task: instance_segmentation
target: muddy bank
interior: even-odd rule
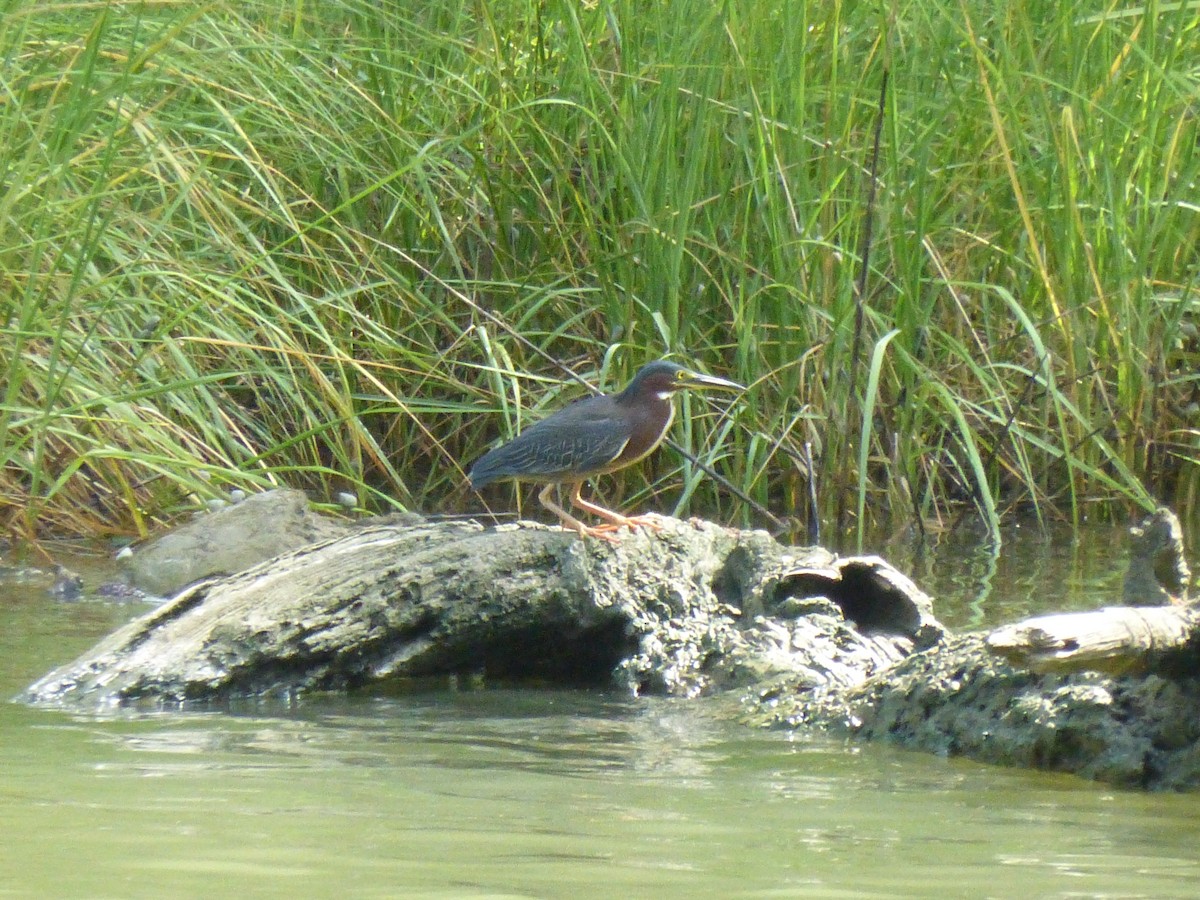
[[[1151,573],[1132,573],[1125,587],[1169,604],[1124,620],[1104,615],[1084,627],[1074,616],[1020,623],[1002,634],[949,635],[934,616],[932,599],[878,557],[839,558],[820,548],[785,547],[764,533],[663,518],[660,531],[626,532],[616,545],[529,523],[489,529],[472,522],[321,523],[318,541],[296,540],[298,525],[311,515],[295,493],[257,497],[245,520],[261,533],[278,521],[289,544],[281,553],[260,540],[264,559],[238,571],[201,580],[30,687],[21,698],[33,704],[64,706],[218,701],[237,696],[368,687],[391,679],[456,675],[623,688],[632,692],[711,698],[751,724],[816,729],[1005,764],[1062,770],[1127,786],[1187,789],[1200,787],[1200,693],[1195,678],[1195,624],[1178,566],[1165,564],[1160,542],[1133,554]],[[222,572],[242,562],[218,559],[225,547],[243,554],[245,525],[233,509],[192,523],[172,538],[207,572]],[[133,551],[144,559],[179,557],[151,545]],[[1127,622],[1149,623],[1145,634]]]

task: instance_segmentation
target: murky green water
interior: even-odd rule
[[[1200,797],[1121,792],[1078,780],[776,733],[761,733],[712,720],[695,704],[559,691],[445,689],[405,695],[307,698],[295,706],[246,703],[223,711],[77,716],[0,702],[0,897],[130,897],[1195,897],[1200,878]],[[1041,608],[1092,605],[1095,593],[1120,587],[1118,536],[1074,544],[1014,538],[997,564],[975,554],[953,566],[913,555],[906,565],[942,599],[938,612],[953,625],[998,621]],[[43,672],[76,654],[134,610],[100,602],[62,604],[33,583],[0,593],[0,694],[10,696]]]

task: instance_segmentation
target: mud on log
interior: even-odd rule
[[[1069,773],[1134,789],[1200,790],[1200,684],[1194,676],[1195,649],[1190,650],[1192,665],[1188,670],[1116,677],[1093,671],[1041,674],[1011,665],[988,650],[980,633],[953,636],[936,648],[911,655],[883,674],[845,691],[816,690],[804,697],[777,684],[747,703],[747,720],[753,724],[819,729],[861,740],[876,740],[911,749],[1005,765]]]
[[[1200,610],[1181,604],[1190,580],[1177,519],[1162,508],[1131,532],[1133,541],[1124,594],[1127,604],[1170,604],[1110,607],[1094,611],[1041,616],[984,633],[957,635],[845,690],[796,691],[786,676],[747,697],[745,719],[754,724],[816,728],[927,751],[1016,766],[1068,772],[1130,788],[1200,790]]]
[[[943,635],[927,597],[881,559],[836,559],[824,550],[784,548],[765,534],[662,519],[662,532],[629,532],[617,546],[534,525],[486,529],[474,523],[372,527],[288,553],[234,575],[193,584],[156,610],[119,630],[72,664],[51,673],[28,689],[23,699],[37,704],[104,704],[146,698],[171,701],[201,700],[311,689],[344,689],[392,678],[468,673],[582,684],[617,683],[630,689],[690,696],[749,683],[785,672],[810,685],[853,684]]]

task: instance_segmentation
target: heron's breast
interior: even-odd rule
[[[652,452],[661,442],[673,420],[675,411],[673,403],[670,399],[656,399],[648,408],[638,409],[629,440],[609,465],[604,468],[604,472],[612,472],[636,463]]]

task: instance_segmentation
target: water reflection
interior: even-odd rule
[[[935,536],[925,541],[897,540],[880,546],[880,552],[935,598],[935,612],[944,623],[959,630],[988,628],[1042,612],[1090,609],[1119,603],[1128,555],[1128,530],[1126,526],[1103,525],[1076,532],[1064,525],[1030,525],[1006,527],[1002,544],[998,549],[982,534],[967,528]]]
[[[487,690],[402,697],[313,697],[292,705],[248,704],[229,710],[80,718],[10,707],[23,722],[0,719],[6,737],[21,740],[25,752],[6,751],[9,783],[22,789],[0,796],[0,820],[15,825],[0,855],[45,861],[18,869],[26,886],[54,887],[53,896],[111,894],[130,879],[151,875],[166,894],[220,896],[253,884],[257,892],[319,895],[336,891],[390,896],[422,890],[445,896],[511,893],[521,896],[900,896],[961,895],[963,884],[1006,885],[997,895],[1065,896],[1076,889],[1190,897],[1200,867],[1190,853],[1200,828],[1193,799],[1118,793],[1065,777],[1025,773],[808,737],[750,731],[709,716],[696,704],[550,691]],[[89,876],[55,881],[50,873],[76,873],[80,858],[98,863]]]
[[[394,765],[400,748],[406,764],[446,768],[486,766],[489,770],[552,773],[557,777],[596,778],[612,773],[704,786],[714,772],[731,763],[741,744],[730,740],[729,726],[687,700],[643,701],[621,696],[547,690],[440,691],[401,699],[361,697],[313,697],[295,706],[250,701],[235,703],[221,712],[198,711],[152,714],[115,713],[125,727],[96,735],[138,755],[134,764],[148,774],[147,758],[176,771],[182,755],[195,757],[197,765],[212,767],[257,767],[259,758],[269,758],[272,766],[296,769]],[[472,752],[460,752],[465,743]]]

